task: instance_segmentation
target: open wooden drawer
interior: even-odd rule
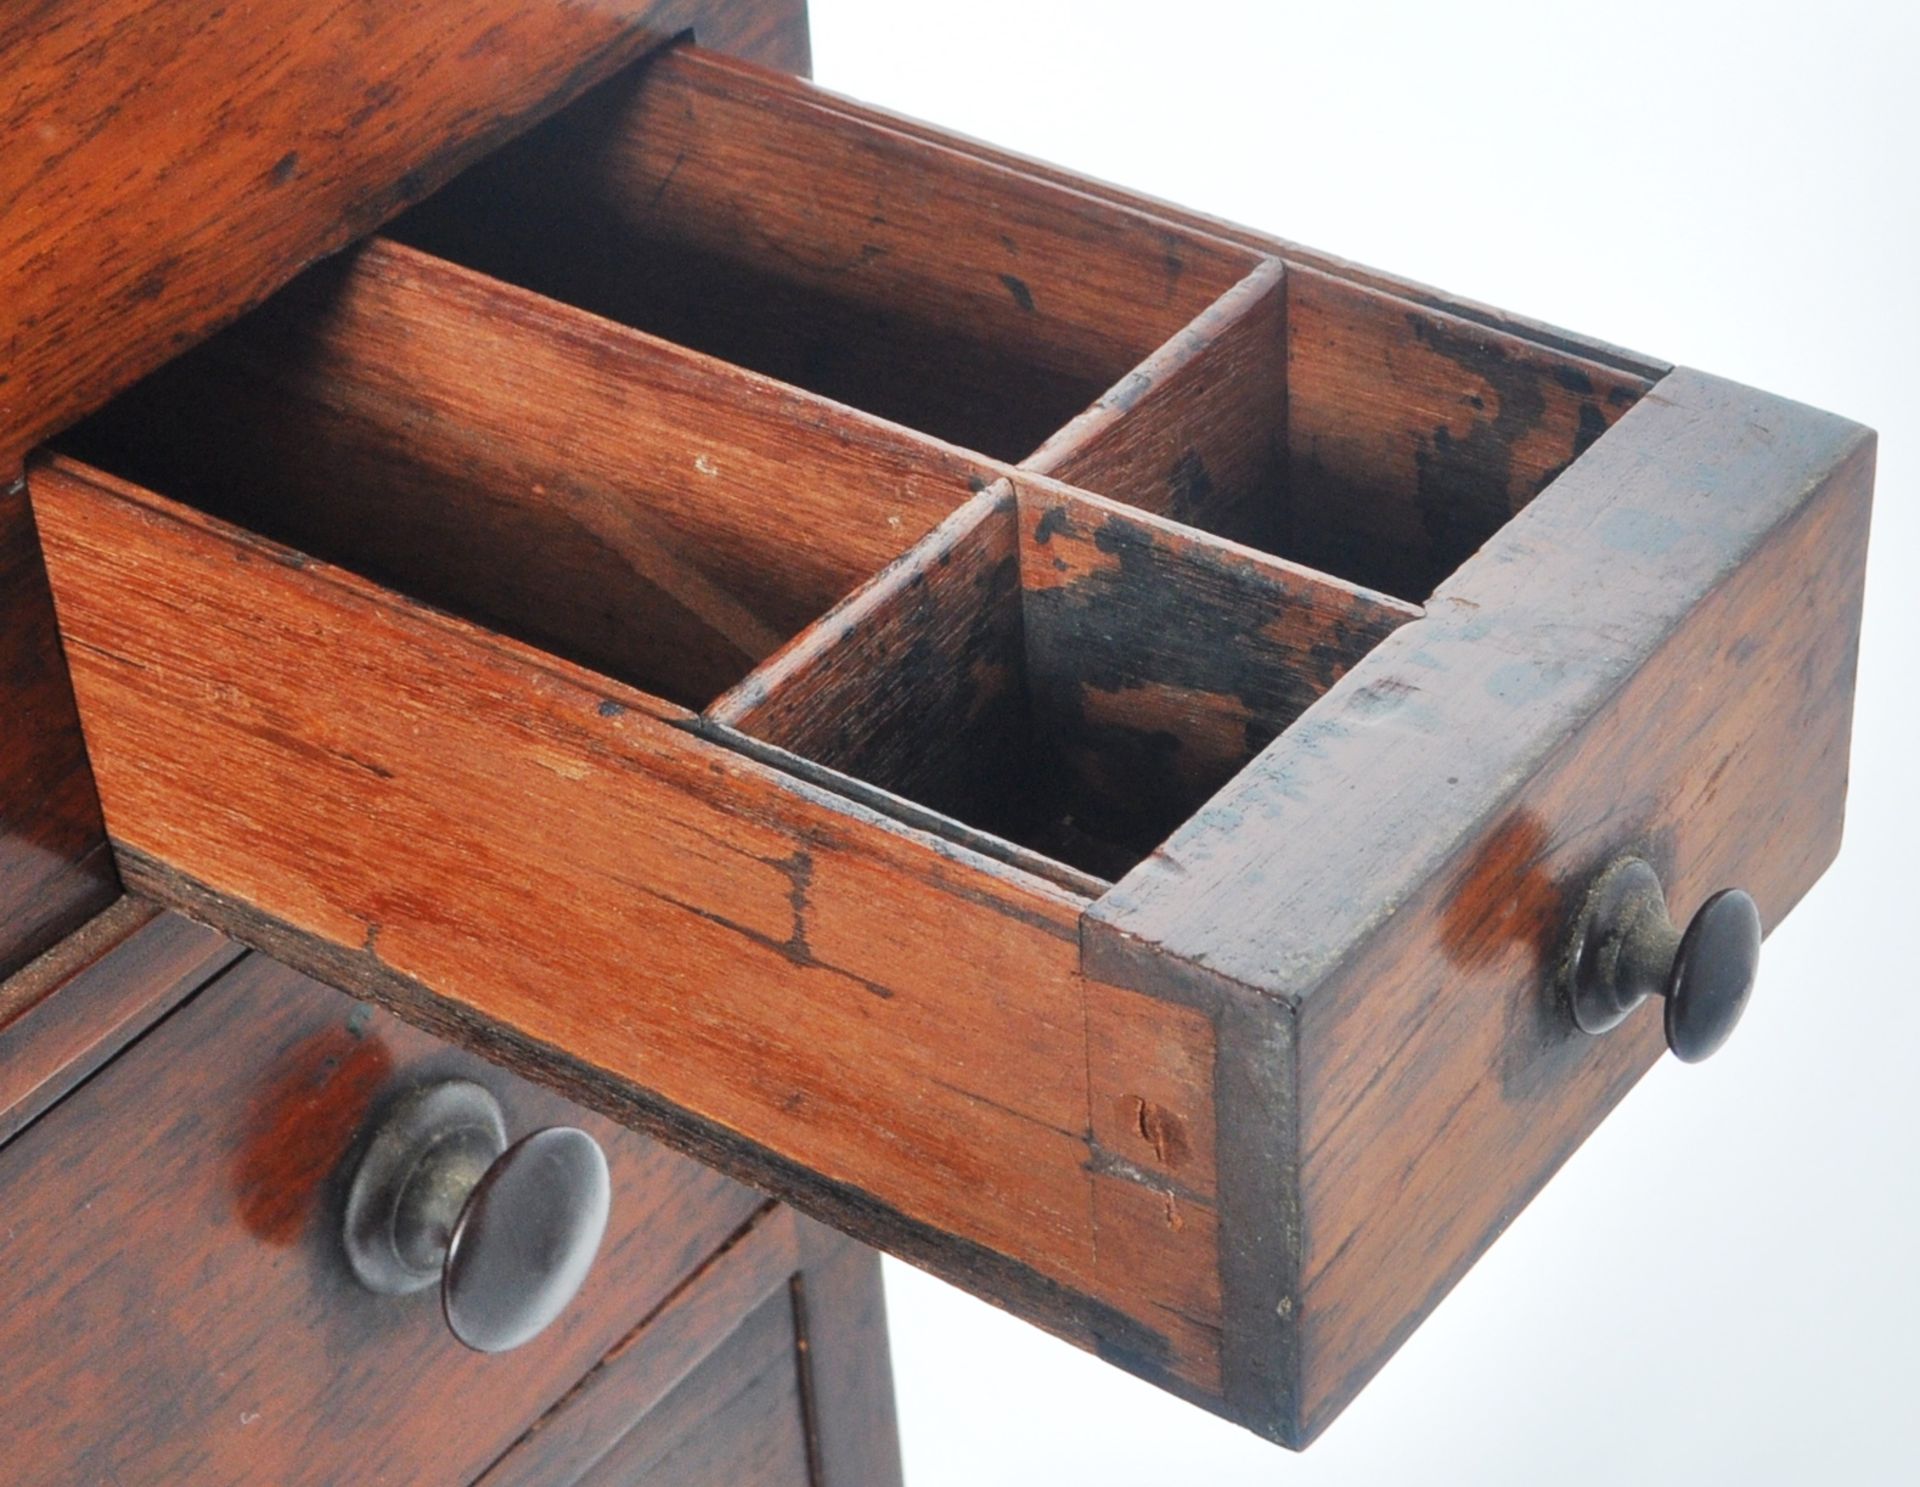
[[[29,488],[108,831],[129,884],[659,1136],[1277,1440],[1300,1445],[1328,1422],[1660,1052],[1654,1016],[1588,1037],[1569,1018],[1560,964],[1589,883],[1629,851],[1655,867],[1678,920],[1735,884],[1775,923],[1831,859],[1839,838],[1873,445],[1866,430],[1763,394],[1522,325],[866,111],[786,77],[682,48],[624,74],[74,429],[29,467]]]

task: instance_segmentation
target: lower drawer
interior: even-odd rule
[[[899,1487],[900,1467],[891,1396],[878,1255],[782,1206],[766,1210],[494,1465],[480,1487],[563,1487],[642,1482],[652,1487],[776,1487]]]
[[[466,1483],[484,1472],[761,1212],[779,1214],[749,1190],[254,953],[241,961],[0,1151],[0,1349],[6,1357],[9,1483]],[[339,1239],[346,1159],[383,1109],[405,1088],[454,1075],[478,1081],[498,1096],[513,1134],[552,1124],[580,1125],[602,1144],[612,1173],[612,1221],[582,1293],[546,1332],[514,1352],[482,1356],[456,1342],[429,1293],[395,1297],[365,1291],[349,1271]],[[139,933],[162,934],[181,921],[168,915]]]

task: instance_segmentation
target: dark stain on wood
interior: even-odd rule
[[[264,1074],[242,1127],[247,1134],[234,1160],[233,1181],[236,1214],[248,1231],[266,1243],[287,1247],[298,1242],[313,1214],[321,1208],[323,1192],[362,1128],[394,1069],[393,1056],[385,1042],[344,1010],[341,1024],[318,1029],[284,1051]]]
[[[1547,965],[1564,920],[1563,889],[1548,872],[1549,840],[1547,824],[1535,814],[1521,810],[1493,828],[1481,842],[1448,893],[1438,932],[1439,944],[1450,961],[1465,969],[1479,968],[1519,951],[1531,956],[1537,966]]]

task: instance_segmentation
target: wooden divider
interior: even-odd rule
[[[1515,336],[1300,266],[1271,261],[1199,318],[1137,372],[1022,462],[1022,466],[1411,600],[1420,602],[1644,394],[1651,382],[1633,373],[1545,348]]]
[[[414,244],[1002,459],[1019,459],[1107,389],[1255,266],[1259,254],[935,144],[853,120],[781,77],[691,49],[674,49],[622,78],[486,163],[393,228]]]
[[[990,462],[402,246],[382,239],[294,284],[263,311],[146,381],[62,444],[149,486],[691,708],[700,707],[910,545],[998,472]]]
[[[984,493],[937,534],[713,706],[714,721],[902,796],[1108,882],[1153,849],[1383,636],[1420,612],[1416,608],[1037,477],[1019,476]]]

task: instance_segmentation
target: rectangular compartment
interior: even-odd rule
[[[1144,858],[1381,638],[1420,612],[1411,606],[1035,478],[1020,477],[985,491],[927,541],[709,710],[713,720],[1086,873],[1096,891]]]
[[[996,472],[979,459],[391,242],[379,239],[296,282],[266,307],[146,380],[65,438],[61,446],[148,486],[462,616],[591,666],[687,708],[700,708],[934,526]]]
[[[1408,599],[1424,599],[1547,486],[1646,392],[1649,379],[1306,267],[1275,261],[1231,292],[1092,408],[1052,436],[1022,466]]]
[[[417,246],[1001,459],[1019,459],[1092,402],[1259,262],[1259,254],[937,144],[845,115],[832,98],[788,77],[685,47],[652,58],[488,160],[397,222],[392,231]]]

